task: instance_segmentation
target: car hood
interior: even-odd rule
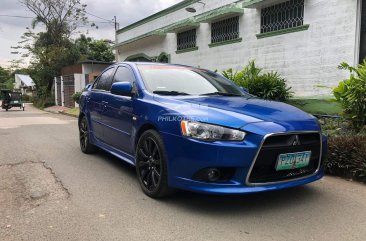
[[[239,128],[247,124],[257,122],[273,122],[277,123],[290,122],[309,121],[314,122],[314,117],[309,114],[290,105],[283,103],[255,98],[235,97],[214,96],[204,97],[194,97],[189,96],[173,98],[159,97],[155,100],[162,102],[167,102],[176,106],[171,108],[184,115],[189,115],[203,118],[207,117],[208,122],[223,125]]]

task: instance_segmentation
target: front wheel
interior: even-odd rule
[[[80,147],[82,152],[88,154],[94,153],[96,151],[96,147],[90,143],[89,134],[89,128],[87,120],[85,116],[83,116],[79,124],[79,133]]]
[[[136,150],[136,170],[140,185],[144,193],[149,196],[153,198],[158,198],[163,197],[168,195],[173,191],[168,186],[168,176],[167,165],[164,146],[163,142],[158,132],[154,130],[148,130],[142,134],[138,142]]]

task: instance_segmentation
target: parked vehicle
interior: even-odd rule
[[[149,196],[155,198],[167,195],[174,189],[182,189],[204,193],[227,194],[249,193],[281,189],[306,184],[320,179],[324,174],[322,164],[327,148],[327,138],[322,135],[319,123],[315,117],[287,104],[259,99],[251,95],[217,73],[207,70],[185,66],[151,63],[126,63],[117,64],[106,69],[89,88],[82,93],[80,103],[79,129],[81,150],[85,153],[91,153],[100,148],[135,166],[142,190]]]
[[[12,108],[14,107],[18,107],[24,111],[25,110],[25,106],[22,100],[22,93],[18,92],[13,92],[10,90],[3,89],[2,91],[1,89],[2,103],[1,107],[7,111]]]

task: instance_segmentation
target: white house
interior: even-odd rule
[[[282,74],[286,79],[298,96],[331,95],[330,87],[334,87],[347,76],[347,72],[339,70],[337,66],[344,61],[356,66],[366,55],[366,0],[205,0],[185,0],[171,7],[116,31],[116,51],[119,61],[157,61],[191,65],[221,71],[229,68],[240,69],[251,60],[255,59],[258,65],[268,71],[274,70]]]
[[[14,89],[16,90],[20,90],[22,94],[27,94],[32,95],[32,91],[35,89],[35,85],[34,82],[29,75],[15,74],[15,84]]]
[[[90,60],[85,60],[72,65],[64,67],[61,71],[61,76],[54,77],[54,88],[55,104],[61,106],[72,108],[79,106],[75,102],[73,98],[73,94],[77,92],[82,92],[86,85],[94,81],[97,77],[104,69],[113,64],[113,62],[109,62]]]

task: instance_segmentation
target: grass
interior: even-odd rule
[[[334,99],[292,99],[287,102],[287,103],[292,105],[307,112],[312,114],[333,115],[340,115],[343,110],[342,107],[339,102],[338,102]]]
[[[79,116],[79,108],[77,107],[78,108],[73,108],[65,111],[63,112],[69,115],[71,115],[77,117]]]

